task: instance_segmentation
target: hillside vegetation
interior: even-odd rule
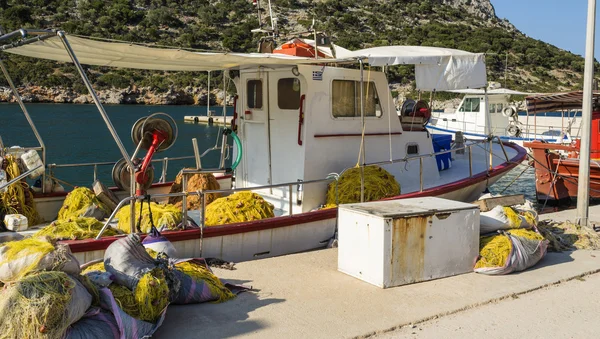
[[[352,49],[383,45],[418,45],[446,47],[488,53],[487,59],[489,80],[504,83],[505,71],[507,76],[507,87],[531,91],[554,91],[580,88],[584,59],[546,43],[527,37],[507,22],[497,18],[488,0],[272,0],[283,37],[292,37],[295,32],[306,31],[315,17],[318,29],[330,35],[336,44]],[[255,8],[249,0],[0,0],[0,23],[7,32],[21,27],[60,28],[72,34],[206,50],[222,50],[242,52],[255,51],[259,37],[250,30],[259,26]],[[202,87],[206,85],[206,74],[187,72],[168,73],[91,67],[88,72],[91,79],[98,88],[125,88],[133,84],[164,91],[169,88]],[[3,55],[17,83],[53,87],[70,88],[78,92],[85,92],[72,65],[7,55]],[[391,81],[405,84],[413,81],[413,71],[407,67],[394,67],[390,74]],[[266,10],[262,15],[264,22],[268,14]],[[505,63],[508,52],[508,69]]]

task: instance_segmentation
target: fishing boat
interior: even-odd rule
[[[491,135],[499,136],[503,140],[511,141],[520,145],[527,141],[542,140],[551,143],[567,145],[577,138],[579,133],[580,116],[578,112],[565,110],[558,107],[559,111],[546,111],[533,115],[527,110],[523,112],[510,102],[511,95],[528,96],[533,94],[502,88],[490,88],[486,89],[469,89],[450,91],[448,92],[464,94],[457,110],[450,112],[432,112],[432,118],[426,127],[433,133],[454,134],[459,131],[468,139],[484,139]]]
[[[237,90],[232,127],[239,139],[232,152],[236,167],[233,171],[222,166],[214,169],[201,168],[199,152],[194,153],[198,165],[188,173],[212,172],[221,173],[222,190],[176,193],[185,196],[219,193],[228,194],[245,190],[252,190],[274,205],[276,217],[211,227],[204,227],[204,205],[199,211],[187,211],[184,200],[183,214],[195,218],[201,228],[163,232],[182,257],[216,257],[235,262],[281,255],[325,247],[337,234],[337,208],[323,208],[328,185],[335,185],[340,173],[351,167],[380,166],[393,175],[401,187],[401,194],[387,199],[435,196],[461,201],[473,201],[488,187],[526,158],[526,150],[514,144],[494,138],[452,146],[449,139],[430,134],[424,125],[431,110],[422,102],[410,102],[398,117],[383,69],[394,65],[415,64],[417,89],[432,91],[482,87],[487,82],[484,55],[455,50],[429,47],[397,46],[379,47],[353,51],[338,49],[334,58],[292,56],[280,53],[211,53],[161,48],[68,35],[62,31],[22,30],[1,36],[4,53],[73,63],[78,70],[123,157],[121,168],[130,169],[129,178],[136,176],[131,155],[123,146],[81,65],[93,65],[171,71],[225,71]],[[119,237],[99,237],[95,239],[65,241],[81,262],[102,258],[105,249]],[[143,196],[133,189],[135,182],[121,196],[130,195],[121,201],[121,205],[150,196],[163,199],[171,195],[152,190],[167,187],[167,182],[151,186]],[[223,184],[234,177],[235,189]],[[225,143],[221,144],[221,154],[227,154]],[[44,154],[44,145],[33,147]],[[35,196],[39,202],[48,192]]]
[[[570,204],[572,200],[577,198],[579,171],[580,140],[576,140],[568,145],[559,145],[538,140],[523,144],[530,149],[534,160],[536,180],[536,191],[538,202],[555,205],[564,203]],[[590,172],[590,200],[600,200],[600,92],[593,92],[593,103],[591,144],[590,157],[591,161]],[[558,93],[546,95],[534,96],[526,98],[529,113],[533,115],[550,110],[581,110],[583,101],[583,91],[566,93]]]

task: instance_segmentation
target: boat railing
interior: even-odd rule
[[[489,143],[489,154],[489,161],[488,172],[493,169],[493,158],[494,156],[492,147],[495,141],[500,145],[506,162],[510,161],[502,140],[499,136],[491,136],[487,139],[466,144],[462,147],[452,148],[448,150],[418,155],[405,156],[404,158],[400,158],[378,162],[366,163],[362,166],[377,166],[401,163],[407,163],[411,161],[419,161],[419,191],[423,192],[424,188],[423,159],[430,158],[440,155],[457,152],[458,151],[464,150],[468,151],[469,167],[469,178],[473,177],[473,170],[472,147],[475,146],[480,146],[483,144]]]
[[[289,189],[288,201],[289,205],[289,216],[293,216],[293,186],[298,185],[307,185],[334,181],[337,183],[339,176],[337,173],[330,173],[327,177],[320,179],[282,183],[276,184],[238,188],[212,190],[196,191],[154,194],[150,197],[157,199],[162,199],[172,197],[180,197],[184,198],[190,196],[200,196],[202,203],[202,207],[200,217],[200,228],[202,237],[205,224],[205,213],[206,207],[205,198],[206,194],[214,194],[218,193],[225,194],[230,194],[243,191],[250,191],[267,189],[285,187]],[[148,198],[143,195],[125,197],[121,200],[109,217],[95,239],[100,239],[102,235],[115,217],[119,209],[133,200],[140,200]],[[183,214],[182,223],[187,223],[187,205],[184,199],[183,204]]]
[[[98,176],[98,168],[105,166],[114,166],[116,162],[91,162],[87,163],[61,164],[48,164],[47,168],[51,174],[54,169],[63,168],[89,167],[93,167],[93,180],[96,181]],[[157,183],[165,183],[166,181],[167,173],[169,162],[173,161],[188,160],[193,159],[196,157],[192,155],[190,156],[170,157],[166,157],[159,159],[153,159],[151,163],[162,163],[161,175]],[[30,149],[36,149],[35,147]]]

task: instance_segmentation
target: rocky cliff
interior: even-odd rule
[[[100,100],[104,104],[132,104],[155,105],[197,105],[206,106],[208,101],[208,92],[206,89],[191,87],[187,87],[180,89],[171,88],[165,92],[145,87],[130,86],[124,89],[108,89],[98,90],[97,94]],[[78,93],[69,88],[54,88],[35,86],[27,86],[18,89],[21,94],[23,101],[29,103],[67,103],[84,104],[93,103],[91,95]],[[219,89],[215,89],[210,91],[210,105],[222,105],[224,97],[229,106],[233,101],[233,97],[229,94],[224,96],[223,91]],[[9,87],[0,87],[0,102],[16,102]]]

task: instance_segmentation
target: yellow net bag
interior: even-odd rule
[[[33,196],[26,181],[23,180],[6,188],[4,192],[0,192],[0,216],[3,220],[5,214],[19,214],[23,215],[27,218],[29,226],[35,225],[42,221],[35,207]],[[12,155],[7,155],[4,161],[0,161],[0,168],[2,168],[2,163],[5,162],[6,164],[5,170],[9,181],[17,177],[21,174],[19,167],[19,160]]]

